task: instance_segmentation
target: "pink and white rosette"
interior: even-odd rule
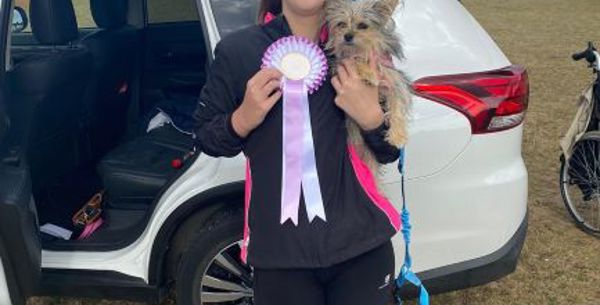
[[[294,225],[298,225],[299,201],[302,188],[306,205],[307,213],[310,223],[316,217],[326,220],[321,190],[317,171],[309,108],[308,95],[313,93],[323,84],[327,71],[327,64],[325,55],[318,45],[303,37],[295,36],[287,36],[276,41],[266,50],[262,62],[262,68],[274,67],[282,72],[283,110],[282,166],[281,217],[280,221],[282,225],[286,220],[291,219]]]

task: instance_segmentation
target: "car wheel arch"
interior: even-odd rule
[[[167,219],[162,225],[153,243],[149,266],[149,274],[148,279],[150,285],[165,286],[169,284],[170,275],[172,277],[173,269],[169,267],[177,262],[177,253],[181,251],[182,242],[191,233],[203,227],[203,223],[212,215],[223,209],[230,208],[243,208],[244,185],[244,181],[239,181],[218,186],[195,195],[179,206]]]

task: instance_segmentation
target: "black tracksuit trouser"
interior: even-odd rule
[[[358,256],[329,267],[321,268],[269,269],[254,268],[254,305],[386,305],[393,304],[393,296],[395,263],[394,250],[390,240],[380,246]]]

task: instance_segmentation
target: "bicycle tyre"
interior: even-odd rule
[[[595,236],[600,237],[600,185],[593,185],[593,197],[595,197],[598,211],[598,218],[595,225],[590,225],[589,220],[582,216],[575,204],[574,196],[578,194],[571,194],[569,187],[578,185],[571,183],[570,174],[571,165],[578,158],[586,158],[584,149],[582,154],[581,145],[589,145],[593,148],[598,149],[598,155],[595,156],[596,162],[593,167],[595,176],[600,172],[600,131],[591,131],[584,134],[573,146],[573,153],[568,161],[563,154],[561,157],[560,176],[559,180],[561,196],[564,204],[567,210],[574,221],[578,228],[585,232]],[[586,198],[584,193],[581,197]],[[582,193],[586,192],[580,189]]]

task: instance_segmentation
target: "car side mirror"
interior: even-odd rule
[[[12,32],[14,33],[18,33],[24,31],[28,26],[28,18],[26,13],[24,9],[20,7],[15,7],[13,12],[12,23]]]

